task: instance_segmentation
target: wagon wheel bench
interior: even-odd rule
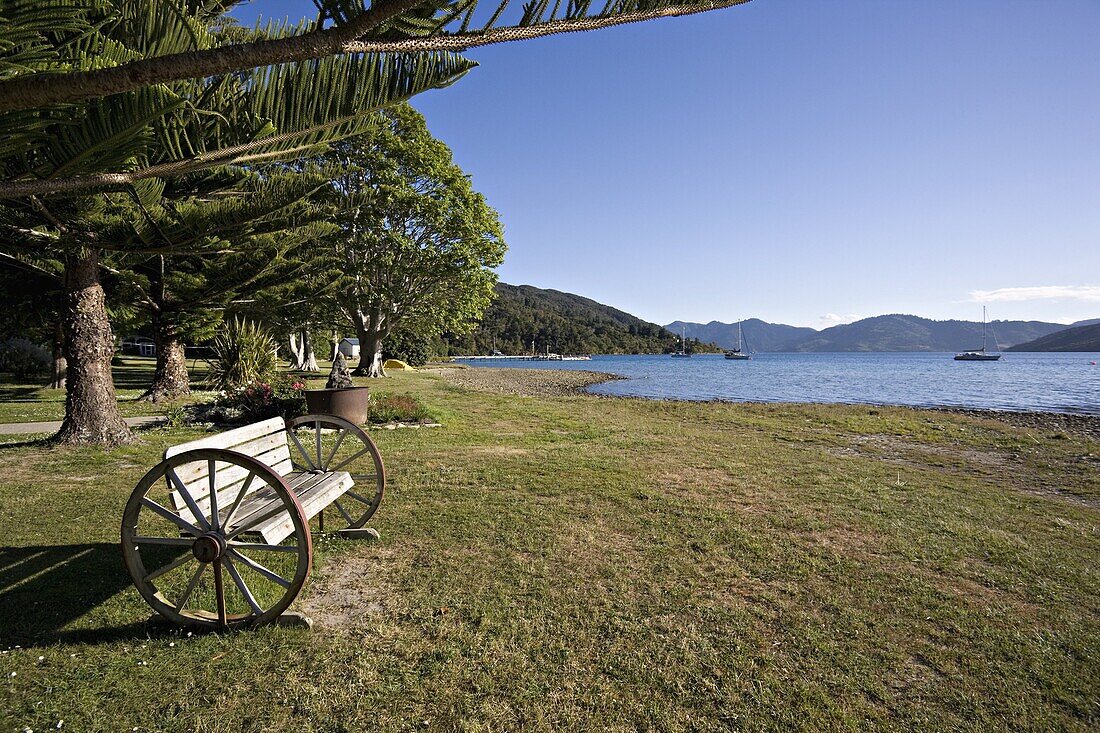
[[[333,415],[308,415],[287,421],[275,418],[169,448],[161,462],[140,479],[123,512],[121,541],[125,564],[139,593],[160,615],[180,625],[221,628],[263,624],[276,620],[294,601],[306,581],[312,562],[311,519],[322,532],[328,506],[330,528],[346,536],[356,536],[377,509],[384,494],[385,470],[375,444],[361,428]]]

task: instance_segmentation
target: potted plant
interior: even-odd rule
[[[344,355],[339,352],[335,359],[325,388],[304,391],[308,413],[334,415],[358,425],[366,422],[369,415],[369,387],[354,386]]]

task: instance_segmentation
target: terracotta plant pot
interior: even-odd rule
[[[320,414],[335,415],[358,425],[366,423],[369,416],[369,387],[356,387],[333,389],[317,389],[304,391],[307,409],[310,414]]]

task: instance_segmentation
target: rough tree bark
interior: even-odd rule
[[[66,296],[63,316],[65,324],[65,353],[68,365],[66,384],[66,413],[62,426],[53,439],[55,443],[75,445],[98,444],[111,446],[131,442],[133,435],[121,416],[116,399],[111,370],[111,361],[114,349],[113,338],[106,308],[104,292],[99,280],[99,253],[95,250],[67,256],[65,279]]]
[[[184,346],[172,328],[158,328],[154,325],[154,340],[157,351],[157,362],[152,384],[141,398],[154,403],[190,394],[189,375],[187,367]]]
[[[155,304],[152,316],[152,322],[156,355],[156,366],[152,383],[148,390],[139,398],[155,403],[190,394],[189,374],[187,368],[184,347],[176,327],[165,315],[169,297],[165,284],[165,257],[159,256],[159,274],[152,279],[151,297]]]

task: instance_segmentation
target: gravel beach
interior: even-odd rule
[[[481,367],[467,368],[428,368],[423,370],[439,374],[445,381],[458,386],[481,391],[528,396],[563,396],[581,393],[588,386],[598,383],[625,378],[617,375],[593,371]]]

